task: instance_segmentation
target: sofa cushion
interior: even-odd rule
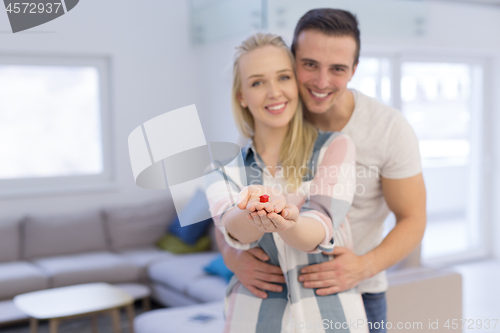
[[[117,252],[127,260],[133,263],[140,268],[140,279],[143,280],[147,279],[147,267],[152,263],[156,261],[160,261],[169,260],[175,257],[172,253],[159,249],[155,247],[148,247],[144,248],[140,248],[125,250]]]
[[[163,284],[179,291],[179,292],[186,293],[190,285],[191,285],[197,280],[208,275],[202,268],[206,265],[219,254],[216,252],[206,252],[206,253],[178,255],[171,259],[172,260],[155,262],[148,267],[148,274],[151,280]]]
[[[20,261],[0,264],[0,300],[9,299],[19,294],[30,292],[47,288],[49,287],[49,279],[40,268],[31,263]]]
[[[0,218],[0,262],[15,261],[20,259],[20,251],[21,247],[20,236],[20,227],[22,219],[20,218]]]
[[[95,252],[93,253],[78,254],[69,256],[59,256],[34,260],[34,263],[42,268],[51,277],[50,287],[58,287],[84,283],[101,282],[116,283],[138,281],[140,268],[134,264],[118,254],[106,252]]]
[[[129,248],[134,248],[151,246],[163,235],[167,225],[171,221],[172,215],[176,213],[172,211],[172,205],[165,201],[157,201],[151,203],[133,206],[108,208],[104,210],[106,219],[106,225],[109,235],[112,249],[117,251]]]
[[[28,216],[23,226],[24,231],[23,258],[28,259],[85,252],[106,250],[106,241],[101,213],[97,210],[92,211],[48,216]]]
[[[219,301],[223,300],[226,292],[227,287],[227,283],[225,279],[219,276],[205,275],[194,281],[191,285],[187,286],[186,293],[189,296],[202,302],[206,302]]]

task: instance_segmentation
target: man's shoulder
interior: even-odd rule
[[[365,127],[370,127],[371,130],[382,129],[382,133],[389,131],[394,127],[405,126],[407,121],[400,110],[385,104],[359,91],[353,90],[353,93],[355,97],[355,107],[353,117],[352,130],[356,131]]]
[[[376,99],[356,90],[352,90],[355,97],[355,107],[354,112],[363,113],[363,116],[369,116],[378,118],[387,117],[393,117],[402,113],[400,111],[390,106],[383,103]]]

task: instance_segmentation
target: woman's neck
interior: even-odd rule
[[[269,169],[269,170],[273,176],[276,171],[276,166],[278,165],[279,159],[280,150],[286,136],[289,127],[277,128],[271,128],[263,126],[259,126],[256,123],[255,130],[255,134],[253,139],[255,148],[265,164]]]

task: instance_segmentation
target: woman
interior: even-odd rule
[[[225,182],[214,182],[206,188],[213,219],[231,246],[242,249],[260,246],[270,258],[270,263],[281,267],[286,280],[282,292],[269,292],[268,298],[261,299],[253,295],[233,276],[228,286],[225,308],[225,332],[317,332],[333,330],[345,332],[366,332],[366,317],[361,296],[353,290],[326,296],[317,296],[313,289],[304,289],[298,279],[298,270],[304,266],[331,260],[322,251],[332,252],[334,245],[353,247],[346,215],[352,201],[355,185],[355,148],[351,139],[340,133],[317,132],[312,125],[304,121],[296,83],[293,56],[281,38],[271,34],[256,34],[243,42],[235,56],[233,88],[233,112],[240,131],[252,140],[242,151],[248,186],[238,181],[238,175],[229,177],[238,200],[233,207],[225,194],[228,190]],[[263,194],[269,195],[268,202],[260,202]]]

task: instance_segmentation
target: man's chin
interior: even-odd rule
[[[312,107],[308,107],[306,103],[305,106],[306,112],[308,112],[312,114],[316,114],[318,115],[323,114],[327,112],[329,108],[325,106],[321,106],[313,105]]]

